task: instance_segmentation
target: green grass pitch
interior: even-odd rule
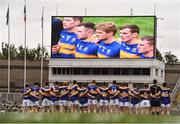
[[[107,113],[108,114],[97,114],[87,113],[83,114],[77,113],[0,113],[0,122],[3,123],[180,123],[180,117],[178,116],[163,116],[139,115],[127,115]]]

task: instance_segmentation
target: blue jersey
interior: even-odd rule
[[[59,42],[60,46],[59,57],[62,58],[75,58],[75,48],[77,43],[77,39],[78,39],[76,34],[72,32],[68,32],[67,30],[62,30],[60,34],[60,40]]]
[[[139,92],[137,88],[133,88],[135,89],[130,90],[131,94],[133,94],[133,97],[132,95],[130,101],[132,105],[133,103],[134,105],[139,103],[140,101],[138,95],[139,94],[135,94]]]
[[[60,100],[68,100],[68,86],[63,86],[59,88],[59,89],[61,93],[62,94],[64,95],[60,96]]]
[[[26,95],[23,95],[23,99],[30,99],[30,96],[28,92],[30,91],[30,88],[28,87],[28,88],[25,88],[21,90],[21,92],[22,94],[26,94]],[[27,93],[27,94],[26,93]]]
[[[139,53],[137,48],[138,44],[139,43],[133,44],[127,44],[126,42],[122,41],[121,43],[120,58],[140,58]]]
[[[81,88],[79,91],[79,102],[82,104],[84,104],[88,102],[88,97],[87,93],[88,89],[86,88]]]
[[[121,96],[120,99],[121,102],[128,102],[129,100],[129,96],[126,94],[129,94],[129,88],[127,87],[128,88],[120,89]],[[126,97],[126,95],[127,95],[127,96]]]
[[[166,105],[171,103],[170,97],[169,93],[170,95],[171,91],[170,88],[161,88],[161,103],[165,104]]]
[[[98,48],[97,44],[94,43],[81,40],[76,40],[78,41],[76,46],[75,57],[78,58],[97,58],[97,52]]]
[[[41,91],[45,93],[46,94],[48,95],[46,96],[47,95],[42,95],[42,99],[46,98],[50,100],[50,90],[51,90],[50,86],[43,86],[45,87],[41,87]]]
[[[140,58],[145,59],[153,59],[154,57],[155,56],[151,57],[147,57],[143,55],[145,54],[140,54]]]
[[[73,101],[78,100],[79,90],[78,92],[78,87],[79,86],[75,85],[74,86],[73,85],[70,93],[71,97],[70,95],[70,100]]]
[[[118,99],[118,93],[117,95],[119,88],[119,87],[115,85],[113,85],[109,87],[109,90],[113,93],[111,94],[110,95],[110,99]]]
[[[115,41],[109,44],[104,43],[104,41],[100,41],[98,49],[98,58],[110,58],[119,57],[119,52],[121,48],[121,45],[117,42]]]
[[[35,96],[31,96],[30,100],[31,99],[33,101],[38,101],[39,100],[39,92],[40,88],[36,86],[34,86],[31,88],[31,92],[35,94]],[[38,95],[36,95],[37,93]]]
[[[51,91],[56,95],[58,95],[56,96],[52,95],[51,96],[51,100],[54,101],[58,101],[59,99],[59,97],[56,97],[59,95],[59,86],[55,86],[57,85],[51,87]]]
[[[99,90],[101,94],[100,95],[100,99],[103,100],[108,100],[108,88],[104,88],[100,87]]]
[[[89,86],[88,85],[89,98],[90,99],[96,99],[97,92],[96,89],[97,91],[97,86],[93,84]]]

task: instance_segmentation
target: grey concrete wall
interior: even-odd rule
[[[11,88],[16,87],[14,88],[19,88],[24,86],[23,82],[24,80],[24,61],[22,60],[11,60],[10,73]],[[42,62],[38,61],[27,61],[27,82],[32,82],[37,81],[35,82],[40,82],[40,68],[41,70],[40,63]],[[0,60],[0,88],[2,88],[6,89],[7,85],[8,75],[8,61],[6,60]],[[48,65],[49,61],[45,60],[44,59],[43,74],[43,81],[47,81],[48,79]]]

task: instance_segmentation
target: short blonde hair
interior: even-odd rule
[[[101,30],[107,33],[112,32],[113,32],[113,34],[114,36],[116,32],[117,30],[117,29],[116,25],[112,22],[106,22],[104,23],[99,23],[96,28],[97,30]]]

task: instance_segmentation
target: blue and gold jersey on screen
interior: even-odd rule
[[[81,40],[77,40],[77,43],[75,53],[75,57],[78,58],[97,58],[97,52],[98,48],[97,44],[94,43]]]
[[[132,45],[125,43],[127,42],[122,41],[121,44],[120,58],[140,58],[139,53],[137,48],[138,44],[139,43],[134,44],[130,44]]]
[[[60,37],[59,45],[60,43],[59,57],[62,58],[75,58],[75,49],[77,41],[77,36],[76,34],[72,32],[68,32],[67,30],[63,30],[62,32],[61,30]]]
[[[145,59],[153,59],[154,57],[155,56],[150,57],[146,57],[144,54],[140,54],[140,58]]]
[[[104,41],[100,41],[98,48],[98,58],[108,58],[119,57],[119,52],[121,48],[121,45],[117,42],[115,41],[109,44],[104,43]]]

